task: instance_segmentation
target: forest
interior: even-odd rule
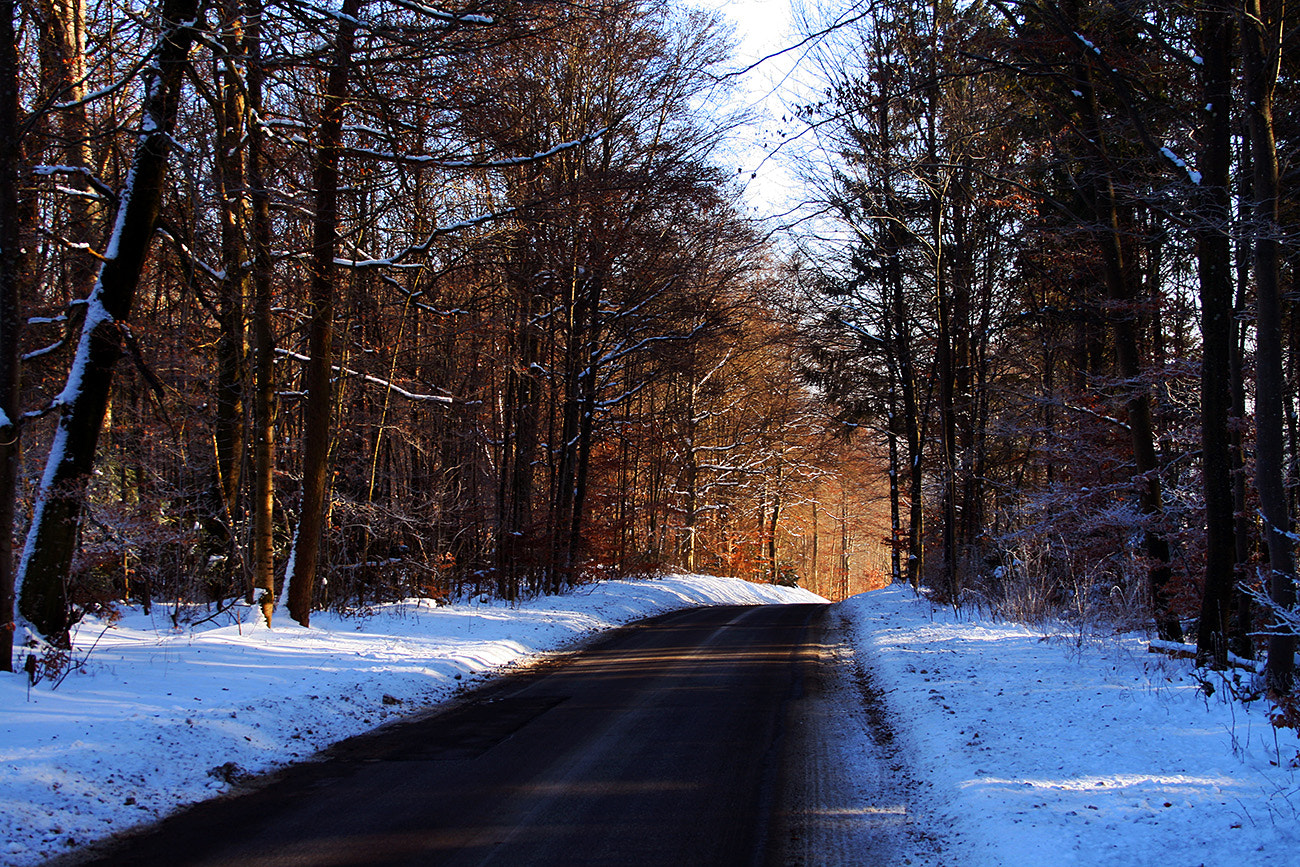
[[[109,616],[120,602],[259,604],[267,621],[403,598],[532,597],[610,576],[689,570],[804,586],[832,600],[891,581],[926,587],[934,599],[1023,619],[1063,616],[1151,629],[1218,668],[1266,657],[1268,688],[1280,699],[1292,693],[1296,630],[1294,518],[1300,496],[1300,322],[1296,316],[1296,13],[1277,0],[1187,3],[1110,0],[900,0],[804,13],[803,90],[776,135],[807,189],[801,218],[778,228],[747,213],[727,143],[749,126],[730,100],[732,35],[719,15],[657,0],[487,0],[436,7],[417,0],[0,0],[0,583],[5,667],[26,640],[57,651],[80,616]]]

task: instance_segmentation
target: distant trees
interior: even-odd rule
[[[801,110],[824,158],[808,168],[841,227],[838,246],[809,246],[803,315],[812,378],[854,423],[876,431],[890,453],[897,581],[908,564],[947,599],[981,599],[1020,613],[1067,606],[1088,614],[1131,598],[1145,598],[1161,638],[1181,639],[1184,623],[1196,620],[1200,657],[1224,666],[1229,650],[1248,656],[1252,608],[1235,589],[1253,559],[1281,610],[1293,607],[1296,440],[1282,420],[1296,414],[1294,314],[1281,288],[1295,279],[1289,186],[1270,171],[1294,137],[1276,134],[1275,100],[1293,98],[1284,81],[1295,24],[1277,9],[1215,5],[991,2],[955,4],[939,1],[876,6],[825,49],[822,95]],[[1271,627],[1270,685],[1288,692],[1294,648],[1285,617]],[[1257,477],[1252,491],[1243,483],[1252,463]]]

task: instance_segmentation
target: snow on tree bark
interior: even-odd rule
[[[159,211],[172,143],[171,132],[176,117],[180,85],[197,25],[198,0],[163,0],[160,19],[168,23],[152,63],[142,70],[144,93],[140,136],[120,199],[115,226],[87,304],[78,346],[63,392],[56,398],[59,420],[38,491],[36,506],[16,578],[20,611],[45,637],[64,643],[72,621],[67,592],[67,583],[83,509],[83,500],[107,406],[115,365],[122,352],[124,336]]]

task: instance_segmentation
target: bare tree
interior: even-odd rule
[[[141,132],[124,189],[120,193],[115,225],[88,300],[77,351],[63,391],[57,399],[59,418],[17,577],[20,610],[44,636],[65,644],[71,623],[66,586],[83,508],[83,495],[94,460],[116,364],[120,357],[134,299],[154,231],[163,191],[182,79],[197,26],[198,0],[165,0],[160,11],[164,29],[156,53],[142,70]]]

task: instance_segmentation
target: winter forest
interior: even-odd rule
[[[1156,2],[1109,0],[896,0],[803,11],[797,98],[764,140],[802,184],[798,208],[773,218],[747,207],[731,143],[756,129],[730,95],[740,77],[721,17],[664,0],[488,0],[439,6],[408,0],[0,0],[0,587],[4,666],[52,665],[78,617],[110,617],[115,605],[246,601],[307,626],[312,613],[416,596],[449,601],[471,592],[514,601],[601,579],[681,569],[805,587],[832,600],[894,581],[927,587],[935,599],[1027,620],[1055,616],[1142,626],[1217,666],[1267,658],[1267,683],[1293,725],[1295,518],[1300,499],[1300,319],[1296,310],[1297,11],[1275,0]]]

